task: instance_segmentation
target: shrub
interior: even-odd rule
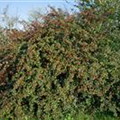
[[[20,37],[21,43],[16,52],[15,57],[12,62],[12,70],[11,70],[14,74],[10,77],[10,72],[8,72],[7,76],[9,84],[11,83],[11,87],[4,90],[4,93],[8,93],[1,98],[0,103],[0,116],[4,118],[15,119],[19,118],[24,119],[27,117],[37,119],[62,119],[66,116],[70,114],[71,116],[76,114],[77,111],[81,111],[90,113],[101,112],[107,112],[115,116],[119,115],[120,109],[120,105],[118,101],[120,100],[120,94],[119,90],[120,80],[120,58],[119,49],[120,45],[119,34],[119,24],[115,24],[117,19],[113,17],[116,13],[116,9],[111,8],[107,7],[108,4],[112,5],[114,2],[110,3],[109,1],[101,5],[98,3],[94,3],[92,7],[86,7],[82,12],[71,15],[67,15],[56,10],[52,8],[50,13],[43,17],[44,23],[35,22],[30,26],[29,30],[25,31]],[[112,14],[109,14],[103,18],[101,18],[106,10],[110,10],[110,9],[114,10]],[[3,90],[0,89],[1,93]]]

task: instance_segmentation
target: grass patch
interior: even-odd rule
[[[68,120],[120,120],[120,118],[116,118],[108,114],[106,114],[98,113],[94,115],[90,115],[82,113],[79,113],[79,114],[75,116],[76,117],[69,119],[65,119]]]

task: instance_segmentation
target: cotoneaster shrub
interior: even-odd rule
[[[71,116],[75,115],[77,111],[88,112],[89,114],[97,112],[107,112],[115,116],[119,116],[120,110],[120,106],[119,102],[120,98],[120,86],[120,52],[119,48],[120,46],[119,27],[119,23],[115,23],[117,18],[111,16],[116,15],[116,7],[109,8],[108,6],[114,3],[108,0],[104,4],[96,3],[93,4],[93,7],[86,7],[82,12],[71,15],[66,15],[63,11],[63,13],[52,8],[50,13],[43,17],[44,23],[35,22],[30,26],[29,30],[23,33],[20,38],[16,37],[16,40],[21,38],[21,43],[16,52],[15,58],[12,62],[12,67],[9,71],[14,73],[10,78],[10,72],[8,72],[8,82],[6,83],[12,84],[10,88],[4,90],[0,89],[0,93],[7,93],[0,99],[0,117],[4,118],[13,119],[18,119],[18,118],[22,120],[27,118],[32,119],[39,119],[43,120],[52,119],[59,120],[63,119],[70,114]],[[106,10],[112,12],[104,16]],[[119,12],[119,4],[117,9]]]

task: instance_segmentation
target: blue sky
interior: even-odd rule
[[[65,6],[70,12],[71,7],[72,8],[74,7],[71,5],[75,4],[74,0],[66,0],[71,3],[67,4],[65,0],[0,0],[0,14],[2,13],[3,9],[4,7],[5,9],[5,6],[9,5],[9,14],[12,16],[18,15],[20,19],[26,19],[28,18],[28,14],[31,10],[35,10],[39,8],[40,8],[41,12],[46,12],[46,9],[48,5],[58,8],[57,7],[63,8],[64,10]]]

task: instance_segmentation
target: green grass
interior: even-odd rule
[[[120,118],[116,118],[110,115],[107,115],[99,113],[94,115],[90,115],[82,113],[79,113],[79,114],[72,118],[69,116],[67,116],[69,117],[63,120],[120,120]]]
[[[109,115],[97,114],[96,115],[88,115],[83,113],[82,114],[79,114],[73,120],[119,120],[120,118],[116,118]],[[72,119],[71,120],[72,120]]]

